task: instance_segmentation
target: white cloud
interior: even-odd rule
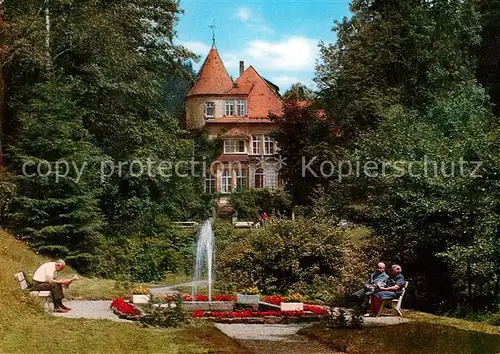
[[[271,77],[271,82],[281,87],[288,87],[295,83],[299,82],[299,80],[297,77],[281,76]]]
[[[270,34],[274,32],[266,23],[266,22],[260,13],[253,11],[246,7],[242,7],[238,9],[235,17],[245,24],[248,29],[253,31],[253,33],[257,35],[262,34]]]
[[[278,42],[274,42],[258,40],[247,43],[244,52],[245,58],[257,68],[268,69],[278,69],[282,71],[298,71],[314,69],[315,63],[318,56],[318,52],[317,41],[304,37],[290,37]]]
[[[245,22],[250,18],[251,14],[251,10],[247,8],[243,7],[244,8],[239,8],[237,13],[236,16],[238,18],[243,22]]]
[[[211,48],[207,45],[202,42],[198,41],[190,41],[186,42],[181,42],[182,45],[196,54],[202,56],[202,58],[206,57],[206,56],[209,52]]]

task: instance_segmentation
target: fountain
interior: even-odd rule
[[[214,233],[212,227],[212,219],[207,219],[202,224],[198,232],[197,239],[196,257],[193,281],[192,293],[193,297],[197,294],[197,285],[203,275],[202,273],[203,267],[206,263],[206,273],[208,285],[208,302],[211,303],[212,297],[213,266],[214,260],[214,240],[215,242]]]

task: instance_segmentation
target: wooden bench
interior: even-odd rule
[[[184,222],[175,222],[172,224],[178,228],[195,228],[199,226],[199,223],[194,221],[188,221]]]
[[[234,223],[234,227],[237,228],[258,228],[260,225],[261,224],[250,221],[238,221]]]
[[[384,306],[388,306],[392,307],[393,311],[394,309],[400,317],[403,317],[404,315],[403,311],[401,307],[403,298],[409,283],[410,282],[406,281],[401,293],[401,294],[398,299],[393,299],[383,300],[378,313],[377,313],[376,317],[380,317],[383,312]]]
[[[28,283],[24,271],[23,273],[22,271],[15,274],[15,278],[18,282],[22,290],[27,290],[31,296],[36,296],[42,298],[44,298],[45,301],[44,306],[48,307],[50,310],[49,301],[50,291],[30,291],[31,286]]]

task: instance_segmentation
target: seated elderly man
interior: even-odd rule
[[[376,270],[372,273],[370,277],[364,285],[363,288],[353,294],[353,297],[359,300],[363,299],[363,305],[361,306],[366,306],[368,301],[369,296],[373,294],[379,286],[384,286],[389,276],[385,272],[385,264],[380,261],[377,266]]]
[[[72,309],[63,305],[62,301],[63,297],[62,285],[68,286],[75,280],[79,278],[73,277],[72,279],[62,280],[57,279],[57,273],[65,268],[66,265],[64,261],[60,259],[55,262],[49,262],[42,265],[36,270],[33,276],[33,291],[50,291],[54,306],[54,312],[66,312]]]
[[[392,265],[389,278],[388,279],[385,286],[378,288],[378,291],[371,295],[371,301],[370,308],[372,316],[376,316],[380,309],[383,300],[388,300],[392,299],[397,298],[401,295],[402,289],[404,288],[405,282],[403,275],[401,274],[402,268],[398,265]]]

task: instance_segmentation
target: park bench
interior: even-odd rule
[[[238,221],[234,223],[234,227],[239,228],[254,228],[258,227],[257,224],[257,223],[250,221]]]
[[[196,228],[199,224],[198,222],[192,221],[188,221],[184,222],[176,222],[172,223],[178,228]]]
[[[36,296],[41,298],[45,300],[44,306],[45,306],[50,309],[49,302],[50,291],[31,291],[31,285],[29,284],[23,271],[22,271],[15,274],[15,278],[18,282],[21,289],[24,290],[29,291],[30,296]]]
[[[403,298],[406,291],[406,289],[409,283],[410,282],[406,281],[401,293],[401,294],[398,299],[393,299],[383,300],[381,305],[379,311],[376,316],[377,317],[381,316],[382,313],[385,306],[390,306],[394,310],[395,310],[400,317],[403,317],[403,311],[401,307]]]

